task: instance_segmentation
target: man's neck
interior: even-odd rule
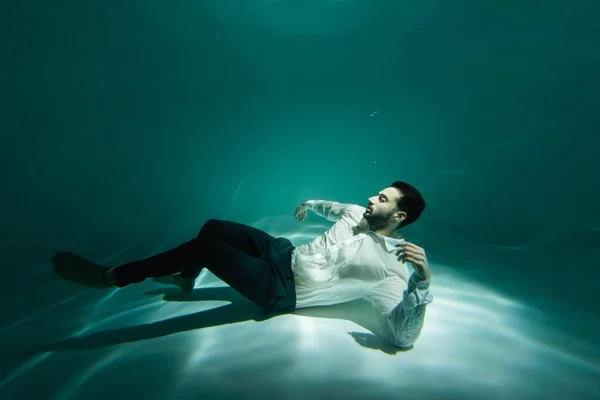
[[[371,230],[376,233],[383,236],[392,238],[396,238],[397,237],[401,238],[404,237],[400,234],[396,233],[393,229],[389,228],[381,228],[374,230],[371,227],[367,221],[363,218],[359,223],[358,226],[361,232],[362,231]]]
[[[373,231],[376,233],[383,236],[387,237],[394,238],[395,233],[394,230],[393,230],[389,228],[382,228],[384,229],[380,229]]]

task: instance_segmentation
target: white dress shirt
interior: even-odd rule
[[[363,298],[371,303],[376,313],[379,326],[388,341],[399,347],[411,347],[420,335],[423,325],[426,306],[434,299],[429,292],[429,281],[422,281],[414,272],[410,274],[406,263],[398,261],[396,253],[400,248],[395,245],[404,241],[402,235],[397,234],[393,237],[385,237],[370,230],[367,222],[363,217],[366,208],[356,205],[320,200],[306,201],[307,207],[317,214],[335,223],[329,230],[309,243],[298,246],[292,253],[292,269],[296,286],[297,308],[330,305]]]

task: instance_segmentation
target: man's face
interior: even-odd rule
[[[392,223],[397,223],[393,217],[394,213],[398,212],[397,203],[401,195],[400,191],[393,187],[388,187],[379,192],[376,196],[369,198],[367,208],[363,216],[366,221],[374,228],[380,228]]]

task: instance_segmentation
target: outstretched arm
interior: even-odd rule
[[[341,216],[349,207],[354,206],[353,204],[346,204],[332,201],[318,200],[310,200],[303,203],[297,208],[294,216],[297,221],[302,221],[306,218],[307,210],[312,210],[316,214],[329,220],[334,222],[338,220]]]

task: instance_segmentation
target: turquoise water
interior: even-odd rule
[[[597,96],[600,91],[600,5],[593,1],[463,2],[347,1],[232,1],[48,2],[29,0],[2,7],[1,144],[2,183],[0,247],[3,256],[0,327],[0,399],[46,398],[50,399],[144,398],[324,398],[456,398],[465,399],[600,398],[599,297],[596,288],[600,233],[597,148],[600,123]],[[222,218],[250,224],[301,244],[321,234],[330,224],[312,214],[302,225],[292,219],[297,204],[315,198],[365,205],[367,198],[397,179],[410,182],[422,191],[428,206],[420,220],[404,231],[406,238],[426,248],[432,267],[434,303],[429,306],[423,334],[413,351],[398,354],[373,338],[369,308],[360,303],[310,310],[261,321],[247,303],[207,272],[189,297],[149,282],[109,294],[82,289],[54,277],[48,260],[56,250],[70,249],[98,262],[119,264],[167,249],[194,235],[208,218]]]

